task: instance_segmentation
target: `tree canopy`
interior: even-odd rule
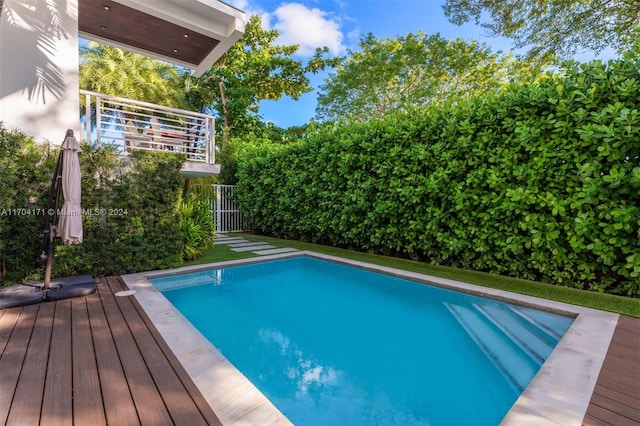
[[[545,62],[555,56],[567,58],[586,49],[597,53],[609,46],[621,52],[631,47],[640,36],[640,2],[636,0],[447,0],[443,7],[445,14],[452,23],[459,25],[472,21],[486,28],[494,35],[507,37],[514,40],[516,48],[529,48],[528,56]]]
[[[254,127],[260,121],[258,114],[260,100],[279,100],[285,95],[297,100],[303,94],[312,90],[307,73],[316,72],[330,63],[322,57],[329,51],[325,48],[317,50],[315,56],[305,63],[292,57],[298,50],[298,45],[279,45],[273,44],[280,34],[275,30],[264,30],[261,25],[261,18],[254,14],[247,22],[244,36],[237,42],[200,78],[190,78],[187,96],[191,104],[198,109],[211,108],[217,111],[221,117],[221,124],[224,129],[237,129]]]
[[[430,104],[450,101],[456,98],[499,88],[510,78],[528,78],[533,72],[526,63],[515,60],[512,56],[492,52],[487,45],[460,39],[446,40],[438,34],[430,35],[419,33],[393,38],[377,39],[371,34],[364,36],[359,43],[360,50],[348,52],[347,56],[342,58],[337,70],[331,74],[319,91],[316,115],[319,120],[335,120],[340,118],[363,121],[373,118],[381,118],[393,111],[407,111]]]

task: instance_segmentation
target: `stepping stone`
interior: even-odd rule
[[[247,243],[250,241],[243,239],[232,239],[234,240],[229,239],[231,240],[225,240],[221,241],[217,240],[214,240],[214,244],[230,244],[243,243]]]
[[[232,249],[231,250],[235,252],[239,252],[252,251],[266,249],[272,249],[276,246],[272,246],[265,243],[261,243],[263,244],[250,246],[245,247],[241,247]]]
[[[236,243],[238,242],[229,243],[228,246],[233,248],[242,247],[253,245],[267,244],[268,243],[257,241],[250,242],[244,241],[246,242],[242,242]]]
[[[279,248],[262,250],[253,252],[254,254],[263,255],[277,254],[291,252],[298,251],[298,249],[286,247],[282,248]]]

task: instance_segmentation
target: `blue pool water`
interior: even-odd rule
[[[152,283],[264,394],[296,425],[497,425],[572,323],[570,318],[426,285],[332,262],[305,257],[295,258],[154,279]]]

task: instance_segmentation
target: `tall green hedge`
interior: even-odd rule
[[[82,206],[88,214],[83,215],[84,239],[82,244],[64,246],[56,239],[53,267],[53,276],[62,276],[88,273],[94,276],[121,274],[177,266],[182,262],[183,241],[181,234],[178,208],[183,182],[179,172],[185,159],[183,154],[137,152],[130,159],[126,169],[122,158],[109,148],[97,148],[83,143],[80,158],[82,173]],[[39,260],[46,217],[41,212],[46,209],[51,181],[59,150],[48,145],[37,143],[19,131],[9,131],[0,123],[0,224],[0,284],[42,279],[45,265]]]
[[[429,262],[508,275],[569,286],[636,296],[640,295],[640,66],[637,53],[631,52],[621,60],[583,64],[569,63],[560,73],[546,75],[533,85],[511,85],[503,94],[463,101],[459,104],[417,111],[407,116],[396,116],[365,123],[342,123],[321,127],[291,145],[245,144],[238,161],[238,196],[247,223],[255,232],[411,258]]]
[[[46,208],[48,196],[48,191],[57,160],[58,151],[45,144],[38,144],[22,132],[8,130],[0,121],[0,260],[2,267],[0,271],[0,281],[19,277],[27,279],[37,278],[34,269],[41,265],[38,261],[40,255],[45,219],[37,209]]]
[[[83,217],[84,242],[77,245],[57,245],[54,260],[54,271],[58,277],[88,272],[95,276],[105,276],[176,267],[182,264],[183,241],[181,236],[179,206],[183,182],[179,171],[185,159],[183,155],[137,151],[132,154],[127,172],[113,172],[119,169],[113,167],[111,154],[99,151],[85,156],[81,160],[86,167],[83,176],[84,189],[82,203],[85,209],[96,209],[102,213]],[[91,171],[91,165],[103,163],[106,159],[104,174],[98,175]]]

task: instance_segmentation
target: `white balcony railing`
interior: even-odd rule
[[[80,90],[80,96],[85,98],[85,119],[83,123],[84,138],[99,145],[110,144],[123,154],[136,150],[183,152],[187,155],[187,161],[209,164],[215,164],[215,122],[213,116],[139,101]]]

